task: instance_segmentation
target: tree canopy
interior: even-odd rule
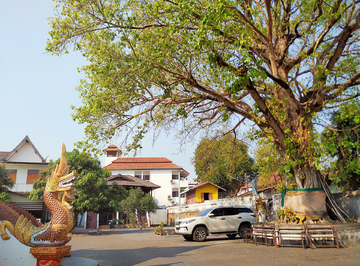
[[[237,189],[240,184],[244,185],[246,183],[252,180],[256,177],[256,167],[254,159],[248,155],[248,149],[247,145],[237,139],[232,135],[227,135],[219,139],[215,138],[203,138],[198,145],[196,149],[192,160],[197,176],[197,181],[202,182],[209,181],[217,185],[226,189],[228,193],[232,194]]]
[[[274,145],[270,143],[266,144],[260,143],[257,147],[255,151],[255,158],[258,171],[258,177],[260,185],[265,187],[269,184],[276,184],[276,191],[279,193],[283,192],[284,188],[287,187],[292,188],[296,187],[294,180],[290,178],[290,179],[286,178],[285,172],[285,163],[281,156],[281,155]],[[280,176],[275,179],[276,175]]]
[[[313,123],[317,121],[319,114],[360,95],[359,46],[360,11],[358,2],[341,0],[310,0],[305,1],[249,0],[245,1],[225,0],[201,0],[197,1],[179,0],[126,0],[57,0],[58,15],[50,19],[51,31],[46,50],[54,54],[66,53],[72,49],[80,51],[90,63],[82,68],[86,75],[78,87],[84,105],[74,108],[74,119],[87,125],[85,131],[87,137],[94,145],[110,139],[119,132],[133,137],[132,148],[136,148],[149,127],[174,131],[175,125],[181,126],[179,133],[185,140],[202,131],[209,135],[224,124],[234,132],[245,123],[253,125],[254,138],[264,138],[270,143],[274,143],[285,161],[288,176],[294,176],[294,181],[299,188],[319,187],[316,169],[320,155],[317,150],[319,143],[315,136]]]
[[[102,209],[107,208],[115,207],[116,203],[113,202],[115,196],[111,192],[118,189],[108,189],[107,183],[106,179],[110,176],[110,172],[102,168],[99,160],[92,157],[88,152],[79,152],[76,148],[72,151],[66,153],[66,158],[71,171],[77,170],[78,178],[75,182],[76,194],[72,203],[73,209],[75,212],[90,211],[97,212]],[[40,199],[43,195],[46,183],[46,178],[50,176],[52,172],[60,161],[60,158],[54,162],[50,161],[46,170],[40,171],[41,177],[35,180],[33,188],[29,196],[29,199],[34,200]]]
[[[136,217],[140,222],[140,215],[146,212],[155,212],[158,207],[151,195],[148,193],[143,192],[140,188],[132,188],[128,191],[127,192],[127,196],[120,203],[121,207],[121,211],[127,215],[128,215],[130,223],[133,224],[136,222]]]
[[[13,181],[9,178],[4,165],[0,163],[0,200],[7,202],[11,202],[11,199],[8,193],[9,191],[13,186]]]
[[[331,126],[324,130],[323,135],[323,143],[327,152],[327,154],[334,158],[330,165],[330,179],[334,181],[342,190],[356,190],[360,188],[360,102],[356,100],[348,104],[340,107],[340,109],[333,112],[331,118]]]

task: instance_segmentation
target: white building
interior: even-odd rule
[[[45,170],[48,164],[33,144],[27,135],[12,151],[0,151],[0,162],[4,165],[9,177],[14,182],[14,186],[9,194],[13,203],[32,213],[35,217],[40,218],[43,207],[43,200],[33,201],[28,200],[27,197],[33,188],[34,180],[39,177],[39,170]]]
[[[105,151],[106,155],[105,164],[104,168],[105,168],[112,172],[112,175],[122,174],[123,175],[131,175],[151,182],[162,187],[153,191],[152,194],[156,202],[159,207],[164,207],[185,204],[185,198],[181,198],[180,195],[181,191],[188,187],[188,182],[187,177],[189,174],[185,169],[175,164],[169,159],[162,157],[149,157],[127,158],[119,158],[121,151],[114,145],[110,145]]]

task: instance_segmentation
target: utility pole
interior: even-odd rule
[[[181,202],[180,187],[180,180],[181,182],[180,175],[180,168],[178,171],[178,192],[179,202],[179,206],[181,206]]]

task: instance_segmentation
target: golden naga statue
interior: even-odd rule
[[[43,197],[45,204],[51,212],[52,217],[49,223],[43,225],[39,224],[31,214],[20,208],[14,205],[0,201],[0,229],[1,237],[4,241],[10,238],[5,229],[6,228],[22,243],[28,246],[34,247],[47,246],[57,246],[64,245],[72,239],[67,236],[73,226],[73,222],[74,218],[71,205],[66,201],[71,198],[71,193],[74,189],[74,182],[77,177],[76,171],[69,173],[69,169],[66,158],[66,149],[63,143],[60,163],[52,173],[51,177],[48,178],[44,192]]]
[[[262,197],[261,199],[260,195],[257,195],[256,198],[255,204],[256,204],[258,212],[258,222],[264,223],[266,220],[266,213],[265,208],[263,204]]]

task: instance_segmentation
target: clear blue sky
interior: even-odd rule
[[[65,143],[68,151],[73,150],[75,141],[84,140],[84,126],[72,121],[70,105],[81,106],[81,101],[78,93],[75,89],[83,75],[77,72],[77,68],[87,63],[80,54],[72,53],[59,57],[46,53],[45,49],[49,29],[48,18],[52,16],[54,3],[50,0],[34,0],[28,1],[13,0],[0,2],[0,113],[0,151],[11,151],[27,134],[44,158],[53,159],[59,158],[62,143]],[[166,157],[189,172],[189,179],[195,179],[195,172],[193,167],[190,163],[190,159],[193,155],[195,145],[187,145],[185,152],[178,155],[177,151],[179,147],[172,137],[161,136],[157,142],[153,145],[151,136],[148,136],[143,144],[143,149],[138,156],[145,157]],[[120,138],[116,143],[109,144],[121,144]]]

